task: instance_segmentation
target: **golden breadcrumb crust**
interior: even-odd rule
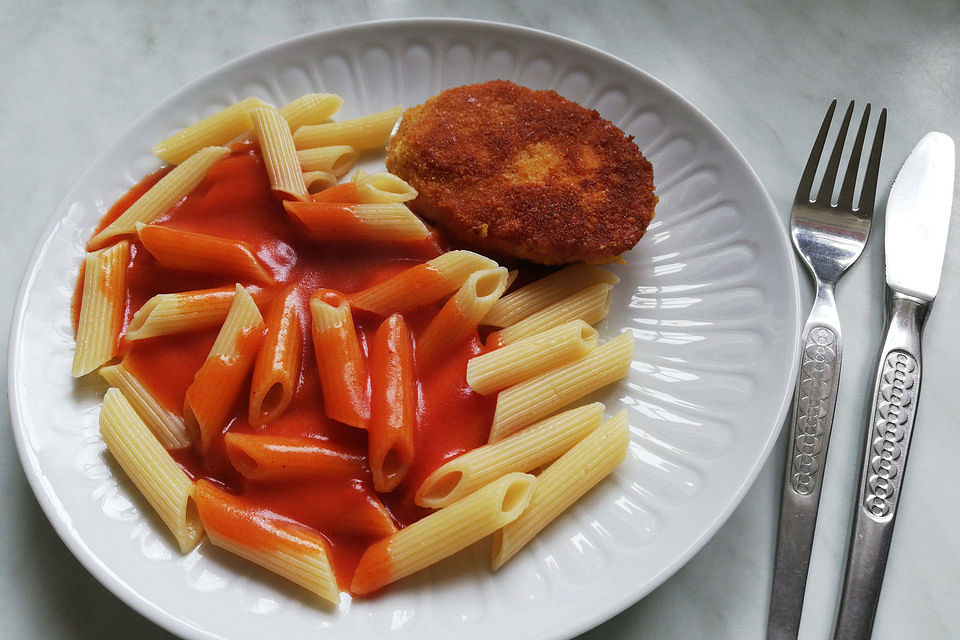
[[[639,242],[652,218],[657,198],[654,193],[652,167],[629,137],[597,113],[563,98],[554,91],[534,91],[504,80],[452,88],[406,111],[387,151],[386,168],[411,184],[420,195],[410,204],[417,213],[448,230],[458,241],[495,253],[549,265],[583,261],[592,264],[609,263]]]

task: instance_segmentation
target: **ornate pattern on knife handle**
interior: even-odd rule
[[[815,326],[810,330],[803,349],[794,425],[792,470],[790,478],[792,489],[801,495],[809,495],[819,482],[823,464],[823,438],[831,420],[830,403],[834,381],[837,376],[837,334],[827,326]]]
[[[902,476],[903,440],[913,421],[916,406],[915,390],[920,365],[912,355],[904,351],[897,350],[888,354],[883,363],[879,379],[878,400],[874,417],[873,440],[870,460],[866,473],[863,507],[876,518],[885,518],[896,508]]]

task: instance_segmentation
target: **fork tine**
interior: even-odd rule
[[[853,200],[855,187],[860,165],[860,159],[865,136],[871,110],[871,105],[868,103],[865,108],[860,125],[848,163],[838,200],[838,206],[846,210],[853,210]]]
[[[886,107],[881,112],[878,122],[858,205],[858,213],[865,217],[872,217],[875,201],[876,192],[887,114]]]
[[[829,106],[822,123],[815,142],[807,161],[806,165],[800,180],[795,198],[795,202],[810,203],[810,196],[816,172],[837,103],[837,99],[834,99]]]
[[[825,172],[824,177],[816,198],[817,202],[827,205],[831,203],[834,188],[839,169],[840,162],[854,106],[854,101],[851,101],[846,111]]]

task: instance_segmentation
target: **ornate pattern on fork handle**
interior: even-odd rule
[[[809,332],[803,348],[796,416],[794,428],[791,486],[800,495],[810,495],[819,481],[823,466],[823,438],[828,416],[832,382],[837,373],[836,332],[825,326],[814,326]]]

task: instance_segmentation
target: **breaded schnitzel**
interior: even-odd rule
[[[411,184],[420,194],[411,204],[416,213],[446,228],[457,240],[496,253],[546,264],[580,262],[599,264],[611,262],[638,242],[653,216],[656,199],[651,166],[629,136],[597,113],[563,98],[554,91],[534,91],[504,80],[451,88],[406,111],[387,152],[386,168]]]

